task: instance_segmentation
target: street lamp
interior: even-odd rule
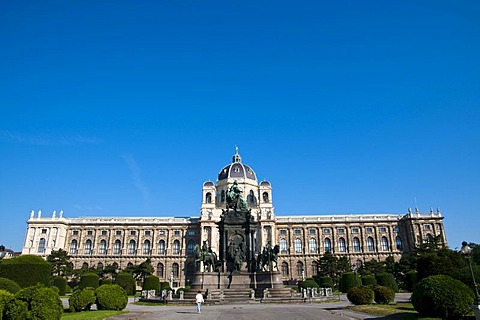
[[[472,266],[471,260],[472,260],[471,256],[472,250],[468,245],[466,241],[462,242],[461,252],[465,257],[468,261],[474,288],[475,292],[475,297],[474,304],[472,307],[474,311],[476,320],[480,320],[480,296],[476,282]]]

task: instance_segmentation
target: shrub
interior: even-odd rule
[[[165,290],[170,291],[172,290],[170,286],[169,282],[165,281],[166,282],[162,282],[161,285],[161,290]]]
[[[0,290],[5,290],[13,294],[14,294],[20,290],[21,289],[19,285],[14,281],[7,278],[0,278]]]
[[[126,306],[128,302],[128,298],[127,294],[123,288],[118,285],[114,284],[115,285],[103,285],[99,287],[95,290],[97,309],[100,310],[123,310]]]
[[[473,291],[466,285],[460,281],[445,275],[437,275],[422,279],[417,285],[412,295],[412,303],[415,309],[420,315],[430,317],[437,317],[454,319],[458,319],[467,314],[471,311],[471,306],[473,303]]]
[[[60,319],[63,312],[63,305],[57,291],[51,288],[40,285],[34,286],[22,289],[16,293],[15,298],[26,303],[28,310],[27,315],[27,319],[49,320]]]
[[[25,319],[27,315],[27,306],[25,302],[15,299],[15,295],[5,290],[0,290],[0,319]]]
[[[319,285],[319,287],[324,288],[333,288],[333,280],[331,277],[327,276],[320,276],[322,277],[318,277],[316,280]]]
[[[107,284],[113,284],[113,280],[110,278],[103,278],[104,279],[101,279],[100,283],[102,284],[100,285]]]
[[[357,287],[361,285],[361,281],[359,277],[356,273],[352,272],[344,272],[342,276],[340,283],[340,291],[346,293],[344,292],[349,292],[350,288]]]
[[[405,289],[409,292],[413,292],[417,284],[417,273],[415,270],[411,270],[405,274]]]
[[[395,292],[390,288],[385,286],[375,285],[373,286],[374,296],[374,301],[378,304],[390,304],[390,303],[394,302],[395,296]]]
[[[89,287],[93,288],[97,288],[99,285],[99,276],[95,273],[87,273],[83,275],[82,275],[80,279],[79,288],[82,289]]]
[[[64,296],[66,292],[67,282],[65,278],[58,276],[53,278],[53,286],[57,287],[59,290],[59,294],[60,296]]]
[[[131,273],[124,272],[117,274],[116,280],[116,284],[123,288],[128,295],[135,295],[136,291],[136,282]]]
[[[298,286],[300,288],[319,288],[319,285],[311,278],[310,278],[300,282],[299,281]]]
[[[376,280],[378,285],[383,286],[385,286],[391,288],[394,292],[398,292],[398,285],[393,274],[384,272],[376,275]]]
[[[370,304],[373,302],[374,298],[374,293],[371,287],[361,286],[363,287],[354,287],[349,290],[347,294],[347,297],[349,301],[356,305],[359,305]]]
[[[74,291],[72,295],[70,296],[69,301],[70,310],[78,312],[81,311],[86,310],[90,310],[91,305],[95,303],[96,301],[95,293],[95,289],[90,287],[87,287],[87,288]]]
[[[3,260],[0,266],[0,277],[2,277],[10,279],[17,283],[22,289],[30,286],[34,286],[39,283],[49,287],[51,279],[51,265],[41,257],[33,255],[22,255],[14,258]]]
[[[364,286],[369,286],[376,285],[377,283],[377,281],[374,275],[368,274],[370,275],[363,275],[361,278],[363,287]]]
[[[72,293],[73,291],[73,289],[68,285],[66,285],[65,290],[66,295],[68,293]]]
[[[144,290],[154,290],[158,293],[160,289],[160,283],[159,278],[153,275],[145,277],[143,287]]]

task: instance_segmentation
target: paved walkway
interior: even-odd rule
[[[355,320],[375,319],[374,316],[364,314],[345,309],[345,307],[351,305],[345,295],[341,295],[339,301],[324,303],[286,304],[264,304],[260,303],[244,304],[203,305],[201,314],[196,314],[196,304],[187,305],[145,306],[133,304],[133,299],[130,298],[126,310],[129,313],[109,318],[109,320],[158,320],[165,319],[180,320],[184,319],[233,320],[276,320],[280,319],[293,320],[311,320],[315,319],[334,320]],[[408,301],[410,294],[402,294],[396,294],[396,302]]]

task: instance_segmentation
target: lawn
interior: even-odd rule
[[[101,311],[86,311],[80,312],[64,313],[61,318],[61,320],[102,320],[119,314],[128,313],[125,311],[103,310]]]
[[[416,312],[411,303],[405,303],[400,303],[389,305],[366,305],[350,306],[346,308],[360,312],[376,316],[386,320],[441,320],[441,318],[436,318],[422,317]]]

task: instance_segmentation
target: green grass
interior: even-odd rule
[[[398,304],[384,305],[366,305],[350,306],[346,308],[356,311],[379,317],[384,317],[381,319],[396,320],[442,320],[439,318],[421,317],[413,307],[411,303],[396,303]]]
[[[61,320],[100,320],[106,319],[113,316],[125,313],[128,313],[125,311],[103,310],[101,311],[85,311],[81,312],[65,313],[62,315]]]

